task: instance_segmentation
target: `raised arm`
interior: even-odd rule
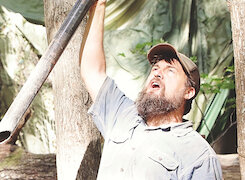
[[[94,101],[98,93],[100,88],[104,81],[106,77],[106,66],[104,50],[103,46],[104,24],[105,8],[106,4],[106,0],[98,0],[98,2],[91,8],[88,22],[86,28],[83,41],[81,47],[80,53],[81,63],[81,75],[84,82],[87,88],[87,89],[91,96],[93,101]]]

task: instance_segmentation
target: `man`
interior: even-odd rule
[[[106,76],[106,70],[105,57],[103,47],[104,19],[106,0],[98,0],[97,4],[91,8],[89,25],[90,29],[82,52],[81,71],[82,77],[94,103],[89,111],[92,116],[95,123],[105,139],[99,172],[98,179],[106,180],[113,179],[117,180],[122,179],[128,180],[135,179],[140,180],[181,179],[185,180],[190,179],[222,179],[221,167],[214,152],[207,142],[195,131],[193,130],[191,122],[183,120],[183,115],[188,113],[191,107],[191,103],[199,91],[200,83],[200,79],[198,70],[196,66],[192,61],[169,44],[159,44],[153,47],[148,53],[148,60],[153,66],[144,88],[137,99],[136,103],[129,99],[118,88],[113,80]]]

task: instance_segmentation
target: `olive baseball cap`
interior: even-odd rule
[[[182,66],[183,69],[187,76],[194,82],[192,86],[195,88],[195,95],[193,98],[197,95],[200,89],[200,76],[199,71],[197,66],[193,61],[183,54],[178,52],[171,44],[165,43],[161,43],[152,47],[148,52],[147,57],[150,63],[151,64],[155,64],[159,59],[156,60],[156,57],[163,57],[160,60],[167,58],[174,58],[178,60]]]

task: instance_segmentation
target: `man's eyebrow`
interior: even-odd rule
[[[172,68],[177,69],[177,67],[170,63],[167,63],[169,64],[165,67],[168,68]],[[152,68],[157,67],[155,68],[159,68],[161,67],[157,64],[155,64],[152,66]]]
[[[151,67],[153,68],[154,67],[158,67],[159,69],[159,65],[157,64],[155,64]]]
[[[167,65],[168,68],[172,68],[177,69],[174,65],[170,64]]]

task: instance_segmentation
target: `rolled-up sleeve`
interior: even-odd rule
[[[113,80],[109,77],[107,77],[104,82],[100,89],[100,90],[95,100],[95,101],[87,113],[91,114],[94,122],[101,133],[103,137],[105,137],[108,131],[112,128],[116,121],[119,114],[122,113],[124,108],[133,104],[134,102],[125,96],[125,94],[121,91],[119,89]]]

